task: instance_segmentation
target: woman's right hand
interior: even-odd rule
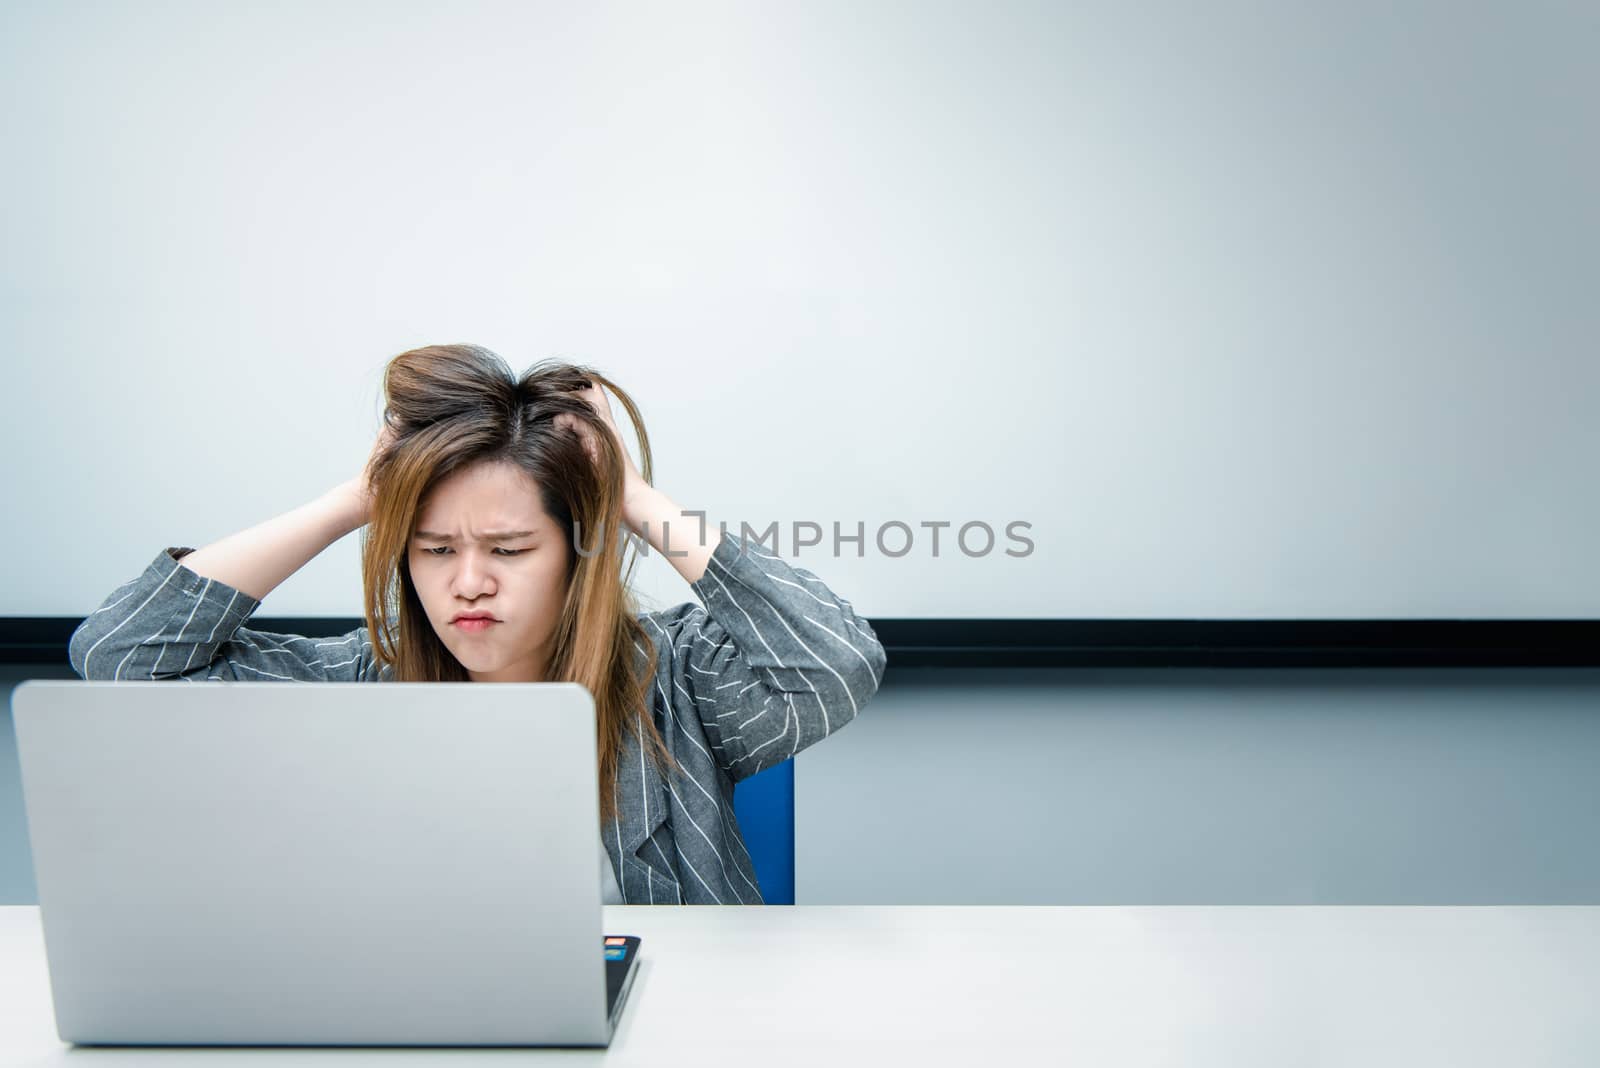
[[[370,475],[375,459],[396,440],[385,425],[359,475],[326,491],[322,496],[291,511],[224,538],[184,556],[180,563],[192,572],[227,585],[259,601],[328,546],[369,522],[372,504]]]
[[[370,519],[373,496],[371,477],[374,464],[380,454],[390,447],[395,439],[395,435],[389,426],[385,424],[379,434],[360,474],[346,485],[351,501],[352,512],[356,527],[365,526]]]

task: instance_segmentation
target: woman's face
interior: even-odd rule
[[[541,507],[538,486],[521,470],[508,462],[484,462],[465,468],[438,484],[423,502],[408,550],[410,576],[433,628],[473,681],[544,682],[553,633],[568,584],[571,551],[564,531]],[[490,616],[493,622],[475,623],[459,618],[462,614]]]

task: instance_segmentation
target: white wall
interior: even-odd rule
[[[0,548],[15,565],[0,591],[0,615],[83,615],[167,544],[202,544],[299,504],[357,471],[371,439],[382,362],[415,344],[471,339],[500,350],[518,369],[546,355],[593,362],[638,395],[659,447],[659,484],[681,502],[734,522],[909,523],[919,535],[907,557],[799,555],[870,616],[1131,617],[1591,617],[1600,611],[1600,506],[1589,489],[1597,451],[1600,127],[1595,5],[1571,3],[1000,3],[222,5],[194,3],[6,5],[1,12],[0,331],[8,388]],[[348,538],[271,595],[269,615],[357,615],[356,539]],[[988,556],[930,551],[929,522],[989,522],[1002,536]],[[686,593],[657,559],[643,588],[665,604]],[[1007,557],[1006,523],[1031,522],[1032,555]]]

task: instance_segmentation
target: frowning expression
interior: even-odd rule
[[[549,661],[551,641],[567,589],[573,556],[566,532],[542,507],[538,485],[522,470],[507,461],[485,461],[463,469],[437,484],[422,502],[407,553],[410,576],[434,631],[474,681],[543,681]]]

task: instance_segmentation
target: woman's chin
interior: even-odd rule
[[[460,648],[446,642],[445,646],[455,660],[465,669],[475,672],[488,672],[498,665],[480,649]]]

